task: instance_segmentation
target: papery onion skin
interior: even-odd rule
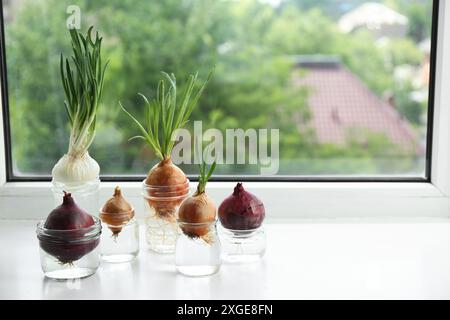
[[[264,204],[254,195],[244,189],[242,183],[238,183],[235,188],[233,194],[226,198],[219,207],[218,212],[219,220],[224,227],[231,230],[252,230],[260,227],[265,217],[265,211]]]
[[[154,165],[148,174],[145,182],[147,185],[158,186],[175,186],[183,184],[187,179],[185,173],[177,166],[173,163],[170,157],[169,157]]]
[[[94,225],[94,220],[91,215],[77,205],[74,200],[70,193],[65,193],[63,199],[63,203],[52,211],[48,216],[44,225],[45,228],[55,230],[75,230],[89,227]]]
[[[57,259],[62,264],[72,263],[78,260],[96,248],[99,243],[99,239],[95,239],[84,241],[70,241],[75,238],[80,240],[84,236],[85,228],[89,228],[95,224],[94,219],[84,210],[77,206],[70,193],[64,193],[63,204],[54,209],[48,216],[43,227],[50,230],[71,231],[67,239],[62,239],[56,241],[41,239],[40,244],[41,248],[46,252]]]
[[[214,201],[205,193],[196,194],[185,199],[179,209],[179,219],[182,231],[187,235],[191,237],[202,237],[208,234],[210,228],[209,224],[216,220],[216,207]],[[195,226],[188,224],[204,224]]]
[[[75,186],[80,184],[98,179],[100,171],[100,168],[97,162],[90,156],[88,152],[85,152],[82,156],[77,155],[67,154],[60,158],[52,170],[52,176],[54,181],[66,184],[68,186]]]
[[[188,181],[187,177],[181,169],[173,163],[170,157],[168,157],[157,164],[150,170],[145,181],[145,185],[153,187],[146,193],[148,194],[147,201],[151,207],[155,208],[156,215],[160,218],[172,221],[176,221],[176,210],[188,194],[189,190],[187,185]],[[158,200],[158,198],[167,198],[163,199]]]
[[[108,225],[109,229],[113,232],[113,236],[117,237],[121,231],[123,226],[127,224],[134,216],[134,210],[130,203],[124,198],[122,194],[121,189],[117,186],[112,197],[106,201],[101,210],[100,214],[100,218],[104,223]]]

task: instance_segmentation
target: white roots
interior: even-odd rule
[[[91,181],[98,178],[100,172],[100,168],[98,164],[94,159],[90,157],[88,152],[85,152],[82,156],[77,156],[66,154],[57,162],[52,171],[53,181],[63,183],[67,185],[76,185]]]

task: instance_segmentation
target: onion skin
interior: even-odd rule
[[[52,174],[53,180],[58,182],[63,183],[69,186],[76,186],[83,183],[94,180],[98,178],[100,172],[100,168],[97,162],[90,156],[88,152],[86,152],[82,155],[78,155],[66,154],[58,160],[52,170]]]
[[[109,198],[102,208],[100,214],[100,218],[104,223],[108,225],[109,229],[113,232],[113,236],[116,238],[121,231],[123,226],[127,224],[134,216],[134,209],[127,201],[123,196],[121,191],[119,187],[117,186],[114,191],[113,197]]]
[[[187,177],[181,169],[172,162],[171,158],[166,158],[157,164],[150,170],[148,174],[145,182],[147,185],[158,186],[167,186],[167,187],[180,185],[186,182]]]
[[[91,215],[90,215],[76,204],[70,193],[65,193],[62,204],[53,210],[48,216],[44,225],[45,229],[58,230],[75,230],[89,227],[94,225],[94,220]]]
[[[219,220],[224,227],[231,230],[252,230],[260,227],[265,217],[265,209],[263,203],[255,196],[249,192],[245,191],[241,183],[238,183],[235,188],[233,194],[226,198],[219,207],[218,212]]]
[[[216,220],[216,207],[214,201],[205,193],[195,193],[194,195],[185,199],[179,209],[179,220],[181,223],[181,230],[187,235],[191,237],[202,237],[208,234],[210,228],[209,224]],[[205,225],[193,226],[187,224],[189,224],[203,224]]]
[[[71,241],[75,238],[80,240],[84,235],[83,229],[93,226],[95,222],[92,216],[76,205],[70,193],[65,193],[63,201],[63,204],[53,210],[48,216],[44,225],[45,228],[51,230],[58,230],[73,231],[67,237],[67,239],[62,239],[62,241],[40,240],[40,245],[43,250],[52,256],[58,259],[60,263],[64,264],[71,263],[78,260],[93,250],[98,246],[100,239],[94,239],[75,243]],[[79,229],[79,233],[75,232]]]
[[[155,209],[157,216],[164,219],[175,221],[176,219],[175,213],[177,208],[183,201],[189,192],[188,180],[183,171],[172,162],[171,158],[166,158],[154,166],[149,172],[145,181],[145,184],[155,188],[150,188],[147,193],[149,197],[147,200],[148,204]],[[173,200],[167,199],[162,200],[157,200],[158,197],[163,198],[174,198]]]
[[[99,245],[100,241],[99,239],[94,239],[89,241],[78,244],[68,243],[53,243],[49,241],[40,240],[40,247],[46,252],[57,259],[62,264],[71,264],[76,261],[80,259],[95,249]]]

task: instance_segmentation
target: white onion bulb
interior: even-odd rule
[[[72,186],[78,185],[87,182],[91,181],[98,178],[100,172],[100,168],[97,162],[90,156],[88,152],[85,152],[81,157],[71,156],[73,155],[66,154],[57,162],[52,171],[52,176],[54,182],[64,183],[65,185]]]

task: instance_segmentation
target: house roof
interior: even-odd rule
[[[383,27],[389,27],[398,26],[403,28],[394,32],[394,30],[390,30],[390,32],[399,33],[406,31],[405,27],[409,25],[409,19],[405,16],[380,3],[372,2],[368,2],[359,6],[341,17],[338,22],[339,28],[344,32],[348,33],[358,28],[363,27],[367,28],[370,30],[377,30]]]
[[[301,62],[297,64],[301,69],[306,71],[304,74],[300,73],[294,77],[294,85],[307,87],[309,91],[308,104],[311,114],[311,124],[315,130],[317,139],[319,143],[345,144],[349,138],[349,130],[362,129],[379,134],[384,134],[395,144],[400,146],[406,150],[416,151],[417,145],[417,137],[409,122],[393,107],[381,99],[368,88],[359,78],[340,63],[331,60],[321,63],[317,61],[313,63]]]

